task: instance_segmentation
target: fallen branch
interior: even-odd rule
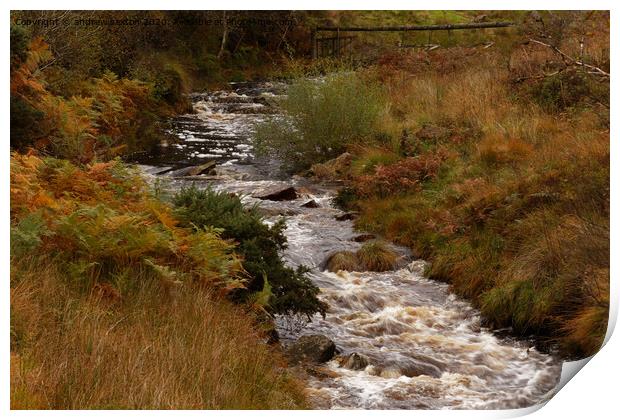
[[[549,48],[559,55],[564,59],[575,65],[581,66],[589,69],[593,71],[588,74],[594,74],[610,78],[610,73],[606,72],[598,67],[591,65],[586,63],[581,60],[576,59],[563,52],[553,45],[549,44],[530,38],[529,41]]]
[[[563,68],[561,69],[551,73],[543,73],[542,75],[530,76],[525,76],[514,79],[514,83],[520,83],[526,80],[536,80],[543,79],[545,78],[554,76],[560,73],[566,69],[567,68]]]

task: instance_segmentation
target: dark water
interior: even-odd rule
[[[528,343],[499,337],[481,326],[479,313],[466,302],[449,293],[447,285],[427,279],[423,274],[424,261],[413,261],[401,269],[386,273],[352,272],[329,273],[319,269],[326,258],[337,250],[357,250],[361,245],[352,239],[360,233],[354,231],[352,221],[338,221],[333,218],[341,212],[330,205],[334,190],[328,186],[315,185],[302,178],[276,179],[274,163],[256,160],[252,154],[252,124],[273,116],[275,109],[271,104],[276,96],[285,92],[285,86],[277,84],[233,86],[233,91],[220,91],[193,95],[195,114],[179,116],[172,123],[171,133],[178,138],[178,143],[163,146],[157,155],[142,155],[138,160],[147,177],[152,180],[164,181],[167,188],[176,189],[191,183],[244,194],[244,202],[258,203],[267,215],[267,222],[272,223],[284,214],[287,219],[287,236],[289,247],[284,256],[289,265],[303,264],[312,268],[311,278],[321,289],[321,298],[331,306],[325,319],[318,317],[305,326],[280,318],[279,328],[285,342],[303,334],[324,334],[335,341],[342,355],[356,352],[367,357],[371,363],[363,370],[342,369],[336,361],[326,363],[329,374],[310,378],[308,385],[311,402],[318,408],[431,408],[520,408],[543,402],[552,396],[561,372],[561,360],[536,350]],[[303,196],[297,200],[281,202],[263,201],[252,198],[251,194],[280,185],[295,185]],[[184,167],[203,163],[214,159],[218,164],[215,176],[179,177]],[[300,207],[311,198],[320,204],[319,208]],[[407,258],[406,249],[394,248]]]

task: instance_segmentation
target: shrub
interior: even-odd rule
[[[359,196],[366,197],[375,195],[382,196],[415,189],[420,187],[420,183],[431,179],[436,175],[443,160],[441,153],[427,153],[427,154],[414,157],[410,157],[388,165],[378,165],[373,175],[364,175],[357,178],[354,183],[356,191]]]
[[[171,107],[163,103],[164,98],[157,98],[153,86],[136,80],[120,79],[111,72],[106,72],[99,78],[74,81],[76,94],[69,97],[58,95],[49,90],[40,68],[52,58],[48,45],[38,37],[29,42],[26,52],[14,53],[11,69],[11,145],[17,148],[35,147],[52,153],[57,157],[66,158],[78,163],[87,163],[99,158],[111,158],[123,152],[131,152],[150,147],[159,141],[163,135],[159,130],[159,120],[170,112]]]
[[[285,266],[279,254],[286,246],[286,239],[283,233],[286,225],[282,219],[270,227],[265,223],[255,207],[245,208],[239,198],[223,192],[216,192],[210,189],[202,190],[192,187],[181,191],[174,197],[175,213],[183,226],[199,229],[206,227],[213,227],[221,229],[222,238],[234,240],[237,244],[236,250],[244,259],[243,265],[250,277],[247,289],[239,294],[239,298],[245,300],[252,294],[263,289],[265,277],[271,287],[272,298],[270,299],[268,308],[271,312],[280,314],[297,313],[310,316],[317,312],[324,314],[326,306],[317,297],[319,290],[306,275],[308,269],[302,266],[294,269]]]
[[[544,78],[530,87],[530,91],[535,101],[546,110],[549,112],[560,112],[566,109],[592,100],[609,103],[609,86],[594,80],[587,75],[574,70],[567,70],[555,75]]]
[[[11,95],[10,102],[10,144],[12,148],[19,149],[23,149],[34,144],[36,140],[40,138],[43,134],[40,125],[44,117],[44,113],[37,109],[21,98]]]
[[[343,210],[349,210],[353,207],[355,202],[358,198],[355,189],[350,187],[346,187],[339,189],[336,195],[331,201],[337,207]]]
[[[281,106],[285,116],[257,124],[255,134],[257,154],[272,154],[284,161],[293,172],[308,168],[314,163],[321,162],[335,157],[344,152],[348,143],[368,141],[375,130],[385,106],[378,87],[370,85],[354,73],[343,73],[325,77],[324,81],[303,79],[289,86],[287,98],[282,101]]]

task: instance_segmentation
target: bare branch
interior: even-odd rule
[[[610,73],[606,72],[598,67],[591,65],[586,63],[581,60],[576,59],[563,52],[556,47],[552,45],[530,38],[529,41],[549,48],[562,57],[564,60],[569,62],[574,65],[581,66],[588,69],[592,70],[591,74],[595,74],[606,77],[610,78]]]

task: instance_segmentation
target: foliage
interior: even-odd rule
[[[406,158],[395,163],[387,165],[378,165],[372,175],[363,175],[356,178],[355,183],[356,195],[361,197],[377,195],[378,196],[385,196],[399,192],[418,189],[421,183],[433,178],[439,169],[441,163],[444,159],[441,153],[429,154]]]
[[[308,269],[302,266],[294,269],[285,266],[279,254],[286,246],[286,239],[284,235],[285,223],[283,219],[270,226],[265,223],[255,207],[245,208],[238,196],[231,196],[224,192],[216,192],[210,189],[202,190],[192,187],[181,191],[174,197],[175,213],[183,226],[199,229],[210,227],[221,229],[222,238],[233,240],[237,243],[235,250],[243,259],[243,265],[251,278],[246,290],[238,294],[241,299],[246,299],[254,292],[264,289],[266,278],[270,286],[272,297],[269,303],[269,311],[280,314],[297,313],[310,316],[317,312],[324,315],[326,307],[316,296],[319,290],[306,275]]]
[[[22,150],[28,146],[50,151],[56,156],[82,163],[90,162],[98,157],[111,157],[125,151],[133,151],[156,143],[162,137],[157,128],[159,119],[167,112],[153,95],[152,87],[139,81],[117,78],[112,72],[105,72],[101,78],[88,79],[80,83],[79,94],[67,98],[50,92],[40,70],[52,57],[48,47],[39,37],[31,41],[26,52],[20,55],[16,53],[11,73],[11,145]]]
[[[292,171],[305,169],[315,163],[334,158],[344,152],[348,143],[369,141],[377,126],[381,114],[384,110],[384,103],[378,88],[368,84],[355,73],[340,73],[317,80],[302,79],[289,86],[287,97],[280,105],[286,117],[272,119],[258,124],[255,132],[256,149],[259,154],[272,154],[283,160]]]
[[[151,197],[145,185],[137,175],[132,175],[117,161],[97,164],[81,169],[65,161],[48,158],[44,160],[35,156],[13,154],[11,162],[11,252],[16,257],[25,257],[33,254],[52,255],[78,289],[87,291],[102,283],[109,284],[120,296],[141,285],[134,282],[145,273],[152,273],[151,278],[168,285],[184,282],[197,283],[220,289],[224,293],[241,286],[241,263],[233,253],[233,246],[221,238],[217,230],[192,230],[178,227],[170,208]]]
[[[594,101],[600,101],[609,104],[609,92],[605,88],[601,88],[600,83],[591,80],[586,76],[574,70],[568,70],[560,73],[543,79],[536,83],[532,83],[530,87],[531,94],[536,103],[550,112],[560,112],[568,108]]]

